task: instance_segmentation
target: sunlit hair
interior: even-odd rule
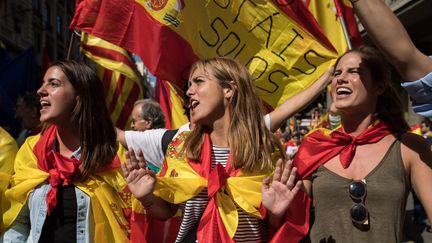
[[[264,171],[270,171],[273,167],[272,154],[276,146],[280,152],[280,156],[284,158],[285,154],[278,139],[267,129],[263,118],[264,113],[262,104],[258,96],[251,77],[246,67],[238,62],[231,59],[218,57],[205,60],[201,60],[193,64],[190,71],[190,79],[195,71],[201,70],[207,74],[215,77],[223,88],[231,87],[234,92],[229,102],[229,107],[231,118],[228,135],[233,164],[234,168],[241,168],[247,172]],[[185,142],[185,148],[186,154],[189,159],[199,160],[200,156],[204,133],[207,128],[201,124],[197,124]],[[234,85],[230,82],[233,81]]]
[[[84,180],[95,173],[98,169],[111,163],[116,153],[116,134],[106,106],[102,83],[93,70],[85,64],[67,60],[53,62],[50,67],[55,66],[60,68],[74,88],[77,95],[77,103],[72,114],[72,123],[78,130],[78,134],[80,138],[81,151],[81,155],[80,159],[82,163],[80,168],[81,172],[78,179]]]
[[[137,100],[134,104],[134,106],[141,105],[140,113],[140,117],[144,120],[150,120],[152,123],[151,129],[165,128],[165,117],[163,112],[159,103],[152,99],[140,99],[142,100]]]
[[[339,57],[335,65],[337,66],[342,57],[349,53],[358,53],[362,59],[362,64],[364,64],[370,72],[374,85],[383,87],[384,92],[378,96],[376,108],[377,115],[380,120],[388,122],[392,128],[394,133],[402,133],[408,131],[409,127],[404,117],[403,110],[400,97],[394,86],[391,82],[390,67],[380,52],[376,48],[369,46],[363,46],[347,51],[346,53]]]

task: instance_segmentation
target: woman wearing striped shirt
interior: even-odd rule
[[[183,218],[176,242],[258,242],[269,241],[274,234],[281,235],[277,230],[283,223],[284,213],[301,186],[301,182],[294,184],[296,169],[291,169],[291,162],[283,166],[282,159],[275,163],[275,157],[284,158],[284,153],[279,142],[265,126],[263,109],[250,75],[245,66],[233,60],[225,58],[214,58],[196,62],[191,68],[188,91],[191,121],[196,125],[193,131],[182,133],[171,142],[160,174],[156,177],[152,171],[147,169],[140,153],[136,157],[132,150],[123,168],[130,190],[141,202],[149,214],[160,219],[166,219],[173,216],[179,206],[183,213]],[[274,172],[272,184],[268,177]]]

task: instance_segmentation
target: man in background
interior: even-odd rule
[[[165,127],[165,120],[163,112],[159,104],[155,101],[151,99],[142,99],[136,101],[133,108],[131,115],[132,121],[131,128],[136,131],[144,131],[150,129],[156,129]]]

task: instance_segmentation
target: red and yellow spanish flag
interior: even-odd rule
[[[97,242],[127,242],[130,228],[124,212],[129,206],[120,195],[128,185],[122,175],[120,167],[120,160],[125,160],[123,148],[120,145],[116,156],[111,164],[96,172],[84,181],[77,181],[73,180],[71,184],[77,187],[84,192],[90,197],[94,226],[92,234],[92,241]],[[56,133],[52,131],[52,126],[43,133],[29,137],[21,147],[17,154],[14,165],[15,172],[11,177],[10,182],[10,186],[4,194],[7,200],[2,206],[7,206],[7,210],[3,212],[2,218],[1,231],[4,232],[17,218],[22,208],[25,206],[31,191],[35,188],[49,180],[50,174],[40,168],[41,156],[47,151],[51,151],[53,137]]]
[[[155,100],[158,101],[165,116],[165,128],[170,129],[177,129],[184,124],[188,122],[188,118],[186,115],[184,107],[184,100],[182,94],[181,96],[182,91],[180,89],[170,82],[165,80],[158,80],[156,84],[155,91]]]
[[[353,12],[351,3],[347,0],[306,0],[306,5],[315,17],[327,37],[336,49],[339,55],[343,54],[344,52],[348,50],[348,45],[344,35],[344,31],[341,24],[341,18],[343,18],[345,23],[352,46],[355,47],[361,45],[363,42],[361,38]]]
[[[70,27],[101,38],[140,56],[146,66],[158,78],[171,81],[179,87],[183,87],[183,83],[187,78],[190,65],[198,59],[219,56],[224,56],[236,59],[245,64],[253,77],[260,96],[269,105],[276,107],[288,98],[308,87],[326,70],[333,64],[337,54],[334,48],[314,23],[305,22],[312,17],[300,0],[248,1],[234,0],[230,1],[162,0],[158,1],[130,0],[82,0],[77,2],[75,15]]]
[[[18,147],[16,142],[14,138],[5,130],[0,126],[0,205],[1,205],[0,209],[0,213],[3,214],[6,209],[8,208],[8,204],[4,196],[5,191],[9,185],[9,181],[14,171],[14,163],[15,157],[18,151]]]
[[[97,37],[82,33],[81,42],[81,49],[84,54],[99,65],[98,76],[103,80],[105,97],[108,109],[111,114],[112,121],[119,129],[124,129],[130,125],[130,116],[135,101],[143,97],[143,91],[138,78],[133,68],[133,62],[125,50],[119,47]]]

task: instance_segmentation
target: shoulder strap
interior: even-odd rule
[[[169,130],[165,131],[165,132],[162,137],[161,144],[164,156],[166,154],[167,150],[167,148],[169,144],[173,138],[174,136],[178,131],[178,129],[174,129],[176,130]]]

